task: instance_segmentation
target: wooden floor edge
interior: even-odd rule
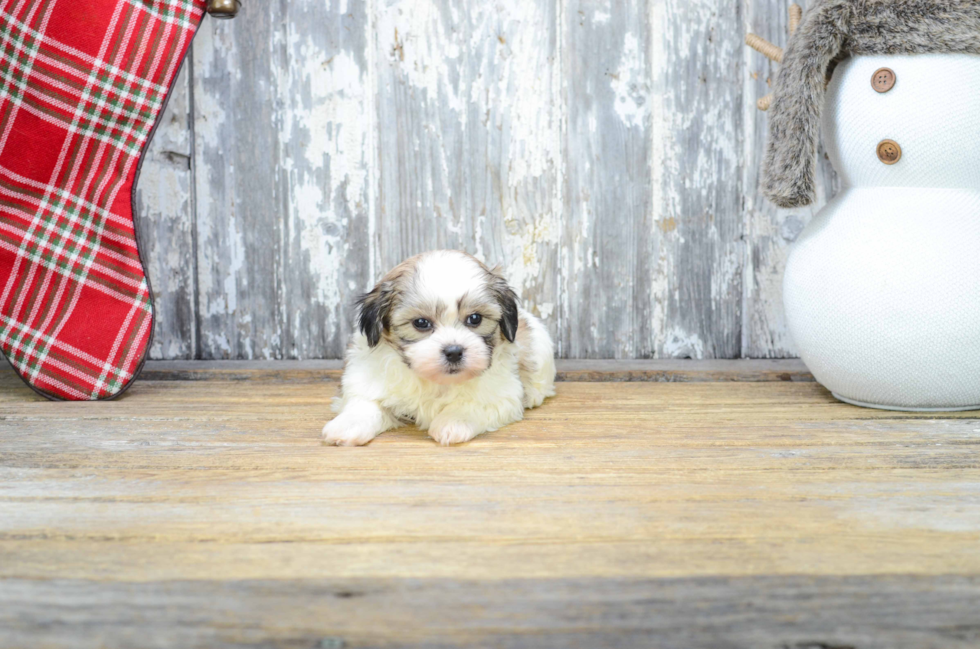
[[[666,360],[561,360],[557,362],[558,380],[580,382],[773,382],[778,381],[811,382],[815,379],[799,359]],[[294,381],[339,380],[342,372],[342,360],[285,360],[281,361],[148,361],[140,377],[141,381],[195,381],[212,380],[235,381],[262,380]]]

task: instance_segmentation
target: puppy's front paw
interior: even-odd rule
[[[358,446],[366,444],[375,438],[379,433],[375,421],[365,421],[342,413],[325,425],[322,431],[323,440],[328,444],[340,446]]]
[[[435,420],[430,426],[428,432],[433,439],[440,444],[445,446],[462,443],[469,441],[475,437],[481,432],[465,421],[449,419],[444,419],[440,417]]]
[[[525,385],[524,390],[523,405],[525,409],[531,409],[542,405],[548,395],[544,392],[535,386],[529,385]]]

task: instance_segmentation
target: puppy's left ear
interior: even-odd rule
[[[519,325],[519,318],[518,297],[505,280],[499,273],[498,268],[491,271],[490,289],[493,296],[500,306],[502,311],[502,316],[499,323],[502,334],[509,341],[514,343]]]

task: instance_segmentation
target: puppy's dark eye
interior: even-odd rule
[[[412,325],[419,331],[429,331],[432,327],[432,323],[428,319],[422,318],[418,318],[412,321]]]
[[[465,325],[472,327],[476,327],[480,325],[482,321],[482,315],[475,313],[470,315],[466,318]]]

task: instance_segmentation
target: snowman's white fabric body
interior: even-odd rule
[[[842,181],[842,190],[808,225],[790,253],[784,281],[784,304],[790,331],[804,361],[818,380],[842,400],[875,407],[915,410],[980,409],[980,54],[917,54],[900,56],[858,56],[846,60],[835,68],[822,113],[822,131],[827,152]],[[884,138],[896,141],[903,153],[896,164],[886,165],[877,157],[877,146]],[[895,85],[881,94],[871,86],[872,76],[881,67],[895,71]]]

